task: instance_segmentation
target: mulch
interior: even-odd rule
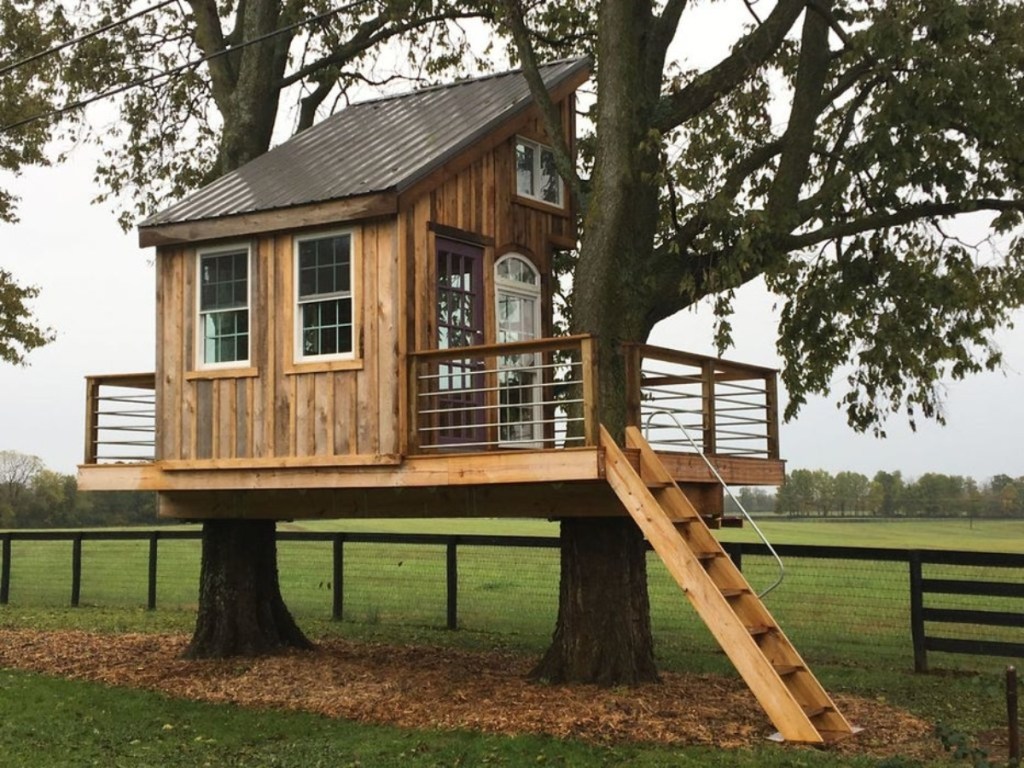
[[[463,729],[505,734],[533,733],[606,744],[636,742],[740,748],[761,745],[774,729],[739,678],[665,672],[660,683],[631,688],[602,688],[584,685],[548,685],[526,679],[534,659],[509,652],[480,652],[438,647],[389,645],[325,638],[313,652],[289,652],[262,658],[190,661],[180,658],[188,639],[183,635],[125,634],[111,635],[74,631],[0,630],[0,666],[67,678],[156,691],[169,696],[257,708],[299,710],[336,718],[419,729]],[[841,694],[833,698],[849,721],[865,729],[858,736],[827,748],[839,754],[906,757],[939,762],[943,753],[929,723],[882,701]]]

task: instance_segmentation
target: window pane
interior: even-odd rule
[[[248,303],[248,280],[247,275],[248,255],[246,251],[202,256],[200,262],[200,311],[238,308],[245,307]]]
[[[545,201],[557,205],[561,203],[561,182],[556,167],[554,154],[551,150],[543,149],[540,154],[540,163],[539,196]]]
[[[351,237],[348,233],[315,239],[300,241],[298,249],[298,292],[300,303],[300,343],[302,356],[331,355],[351,352],[352,301],[351,296]]]
[[[534,146],[521,140],[516,143],[516,160],[517,190],[520,195],[534,196]]]
[[[206,313],[201,318],[203,333],[203,362],[208,363],[219,363],[243,361],[248,359],[248,310],[236,310]]]

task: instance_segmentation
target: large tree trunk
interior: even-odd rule
[[[217,520],[204,522],[198,617],[194,635],[184,655],[190,658],[218,658],[241,655],[252,656],[270,653],[286,648],[308,649],[313,647],[294,621],[281,597],[277,571],[275,522],[259,520]]]
[[[561,524],[561,574],[558,622],[551,646],[531,675],[554,682],[583,681],[609,686],[657,681],[650,624],[644,541],[637,526],[628,518],[565,519]]]
[[[626,423],[626,381],[621,343],[645,341],[651,327],[651,287],[648,271],[659,214],[656,174],[659,148],[647,134],[660,89],[662,61],[650,49],[653,21],[650,5],[629,0],[604,0],[599,11],[597,134],[593,193],[588,206],[580,259],[574,275],[572,331],[596,336],[598,347],[599,420],[620,440]],[[558,621],[551,645],[534,674],[550,680],[626,685],[656,680],[643,539],[634,521],[619,507],[620,517],[561,521],[561,579]]]

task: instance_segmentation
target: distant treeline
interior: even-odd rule
[[[846,516],[887,518],[904,517],[965,517],[1024,518],[1024,477],[1015,478],[999,474],[982,483],[968,477],[926,473],[915,479],[905,480],[900,472],[877,472],[873,478],[854,472],[840,472],[833,475],[827,471],[798,469],[788,473],[785,484],[777,491],[761,488],[742,488],[735,495],[750,513],[773,513],[789,516],[841,517]],[[727,511],[734,511],[736,506],[727,500]]]
[[[76,477],[51,471],[36,457],[12,451],[0,451],[0,529],[13,528],[42,528],[144,524],[151,525],[156,522],[156,493],[121,491],[78,493]]]

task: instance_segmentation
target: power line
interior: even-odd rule
[[[60,44],[45,51],[34,54],[14,63],[3,65],[0,69],[0,76],[42,58],[59,52],[71,46],[110,30],[122,26],[139,17],[150,13],[168,5],[178,2],[178,0],[163,0],[163,1],[117,21],[112,22]]]
[[[214,53],[194,59],[171,69],[158,72],[148,77],[139,79],[108,90],[94,96],[68,104],[63,107],[35,115],[16,122],[0,126],[0,132],[7,132],[40,120],[57,117],[99,101],[180,73],[216,58],[230,54],[247,47],[264,41],[312,23],[319,22],[339,13],[357,8],[373,1],[371,0],[356,0],[354,2],[281,28]]]

